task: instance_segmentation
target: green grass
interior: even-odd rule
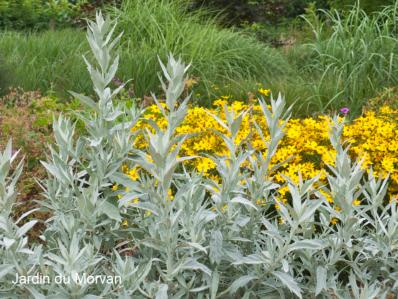
[[[124,60],[132,63],[122,64],[121,71],[125,77],[132,77],[138,89],[141,90],[158,85],[158,78],[148,74],[156,74],[159,70],[157,55],[164,59],[169,52],[180,56],[186,61],[192,63],[191,73],[200,79],[199,91],[207,95],[214,92],[213,84],[219,88],[219,93],[225,94],[232,91],[236,94],[237,89],[243,93],[241,81],[267,81],[273,76],[282,74],[288,66],[282,56],[274,49],[267,47],[253,38],[241,35],[228,29],[221,29],[215,25],[215,21],[203,11],[197,11],[193,14],[187,14],[186,9],[186,1],[174,0],[138,0],[134,1],[125,1],[120,10],[114,11],[115,17],[119,17],[119,30],[123,30],[125,34],[123,48],[129,50],[124,52]]]
[[[131,79],[137,97],[160,91],[157,74],[160,70],[158,56],[164,60],[169,51],[193,64],[189,73],[200,81],[194,87],[194,102],[206,106],[219,95],[230,95],[236,99],[247,99],[247,93],[255,91],[259,82],[272,90],[275,96],[280,91],[290,103],[295,102],[295,115],[312,115],[329,111],[335,111],[344,106],[350,107],[354,115],[358,114],[367,100],[373,97],[383,88],[396,85],[398,81],[397,4],[369,16],[358,8],[342,13],[335,11],[322,13],[321,18],[307,14],[307,18],[311,20],[303,36],[310,37],[305,43],[301,40],[289,49],[274,49],[246,34],[220,28],[216,20],[204,11],[188,12],[185,0],[125,0],[120,9],[110,8],[108,13],[118,18],[117,30],[124,32],[121,49],[121,65],[117,76],[123,80]],[[67,29],[35,33],[0,32],[0,89],[4,92],[6,86],[20,86],[27,90],[53,91],[61,97],[68,97],[67,90],[91,93],[91,83],[81,56],[88,51],[84,30]]]
[[[195,94],[201,94],[203,104],[218,95],[232,93],[236,97],[242,97],[247,93],[246,86],[254,86],[256,82],[268,83],[271,77],[282,73],[289,67],[281,54],[274,49],[265,46],[254,38],[245,36],[229,29],[219,28],[213,19],[209,18],[201,11],[189,14],[186,10],[186,1],[145,0],[125,1],[120,10],[112,11],[118,18],[118,30],[124,32],[120,53],[122,62],[118,75],[123,81],[131,78],[137,96],[147,95],[152,91],[159,91],[159,82],[157,74],[160,70],[158,56],[163,59],[170,52],[192,63],[191,74],[200,80],[195,89]],[[81,55],[87,51],[84,33],[76,29],[49,31],[24,35],[16,32],[4,32],[0,34],[0,52],[5,61],[11,83],[27,89],[53,90],[60,95],[66,95],[64,91],[71,89],[82,92],[90,92],[90,83]]]
[[[397,85],[398,81],[398,21],[398,0],[395,5],[389,6],[383,10],[372,14],[367,14],[357,6],[346,12],[332,11],[322,11],[319,17],[307,15],[309,27],[305,30],[312,33],[307,40],[301,40],[288,50],[281,50],[290,67],[290,73],[285,73],[281,76],[277,75],[271,81],[271,86],[274,91],[280,91],[285,94],[289,102],[295,102],[295,113],[300,116],[307,115],[313,115],[326,112],[337,111],[342,107],[350,107],[352,116],[360,114],[363,106],[385,88]]]
[[[303,70],[303,76],[307,78],[312,96],[307,98],[305,104],[312,110],[324,111],[344,106],[350,107],[354,114],[359,112],[366,101],[374,96],[385,87],[392,86],[398,83],[398,50],[397,27],[398,1],[396,4],[388,7],[382,11],[368,16],[361,8],[355,7],[346,13],[340,13],[336,11],[323,11],[324,21],[319,25],[311,24],[316,37],[308,43],[309,59]]]
[[[51,90],[55,90],[59,92],[63,95],[67,95],[65,91],[71,88],[78,90],[89,90],[90,86],[83,61],[81,55],[89,49],[84,41],[84,32],[72,29],[66,29],[58,31],[46,31],[38,33],[30,33],[26,34],[12,31],[0,33],[0,55],[5,63],[4,70],[8,79],[8,85],[23,87],[26,90],[35,90],[39,89],[45,92]]]

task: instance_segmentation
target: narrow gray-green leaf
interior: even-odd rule
[[[322,290],[326,289],[326,285],[327,271],[324,267],[320,266],[318,266],[316,270],[316,288],[315,295],[318,296],[322,291]]]
[[[243,287],[247,285],[250,281],[257,279],[258,279],[258,277],[253,275],[245,275],[235,280],[228,289],[230,294],[235,294],[238,289]]]
[[[279,271],[275,271],[271,273],[276,277],[292,292],[300,298],[302,298],[301,291],[301,289],[297,283],[293,278],[293,277],[286,273],[284,273]]]

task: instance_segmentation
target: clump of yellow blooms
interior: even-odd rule
[[[228,102],[228,97],[222,97],[213,103],[213,108],[191,107],[188,112],[184,121],[176,130],[177,134],[193,134],[192,137],[187,138],[181,149],[181,155],[188,156],[202,156],[195,159],[184,162],[188,166],[197,170],[207,177],[217,180],[216,166],[212,160],[202,155],[207,154],[228,156],[228,151],[222,139],[214,131],[227,134],[226,130],[210,115],[213,114],[225,121],[224,106],[238,114],[245,110],[250,110],[244,116],[240,130],[235,140],[236,144],[250,144],[255,150],[266,152],[266,145],[261,139],[254,125],[254,121],[266,132],[266,122],[259,105],[255,104],[247,104],[241,101]],[[335,153],[329,139],[329,125],[332,119],[326,115],[315,118],[290,119],[287,124],[284,136],[272,161],[273,166],[289,159],[273,176],[278,183],[285,183],[283,176],[287,176],[298,183],[300,172],[303,179],[309,179],[319,174],[321,182],[326,183],[326,164],[333,165]],[[377,111],[367,111],[361,116],[346,125],[343,134],[343,140],[350,145],[350,153],[353,159],[363,158],[363,167],[368,170],[372,167],[375,175],[384,177],[390,173],[390,186],[389,193],[393,198],[398,192],[398,111],[386,106]],[[156,105],[152,105],[145,111],[144,118],[154,120],[162,128],[167,127],[167,122]],[[148,144],[143,136],[139,134],[134,146],[140,148],[145,148]],[[135,181],[138,177],[138,169],[123,169]],[[150,128],[143,119],[131,130],[136,131],[145,127]],[[289,189],[285,186],[279,190],[281,203],[285,202],[284,198]],[[333,201],[330,195],[325,192],[324,196],[329,202]],[[352,205],[359,205],[361,201],[357,200]],[[268,94],[268,90],[262,90],[259,92]],[[259,200],[258,204],[263,204],[263,200]]]
[[[259,88],[258,91],[261,95],[266,96],[266,97],[270,95],[271,91],[270,89]]]

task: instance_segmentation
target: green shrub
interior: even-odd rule
[[[96,8],[108,4],[118,5],[121,0],[0,0],[0,28],[4,29],[23,30],[35,30],[60,28],[84,24],[86,23],[81,21],[87,17],[91,17]]]
[[[47,1],[41,0],[0,0],[0,28],[19,29],[39,29],[57,26],[64,26],[73,23],[74,18],[76,17],[78,13],[79,5],[75,4],[68,0],[51,0]],[[79,1],[80,5],[87,1]]]

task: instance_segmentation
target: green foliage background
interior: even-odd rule
[[[272,24],[276,24],[286,20],[287,19],[292,19],[305,12],[306,8],[313,4],[316,7],[322,9],[334,8],[339,9],[346,9],[356,4],[358,0],[194,0],[195,7],[204,6],[216,9],[217,10],[223,10],[226,16],[224,20],[226,24],[234,25],[238,25],[244,22],[258,22]],[[370,12],[377,10],[384,6],[391,4],[393,0],[361,0],[360,2],[361,6],[365,11]]]
[[[69,26],[79,23],[78,19],[84,16],[88,11],[92,11],[97,7],[103,6],[105,4],[122,5],[129,2],[125,0],[0,0],[0,28],[16,29],[20,30],[25,29],[40,29]],[[327,8],[345,9],[355,4],[357,0],[188,0],[185,2],[191,2],[191,8],[196,9],[203,6],[219,11],[222,10],[225,16],[224,23],[228,25],[239,25],[243,22],[259,22],[269,24],[277,24],[288,19],[292,19],[305,12],[305,10],[309,5],[313,4],[318,8],[326,9]],[[370,12],[374,11],[386,5],[393,3],[393,0],[360,0],[361,6],[365,11]],[[179,0],[168,0],[171,2],[179,2]]]
[[[384,6],[392,4],[395,1],[389,0],[361,0],[360,2],[361,8],[365,10],[367,12],[372,12],[378,10]],[[330,0],[329,3],[332,8],[341,9],[346,9],[355,4],[356,2],[357,1],[349,0]]]
[[[352,111],[359,112],[363,104],[385,87],[390,87],[397,82],[396,61],[398,50],[396,39],[396,6],[372,16],[368,13],[392,0],[361,1],[361,6],[367,13],[356,10],[341,12],[357,1],[339,0],[255,0],[79,0],[75,1],[69,0],[0,0],[0,94],[5,94],[8,87],[21,87],[26,90],[40,90],[43,94],[54,93],[66,100],[69,96],[67,90],[79,90],[89,94],[91,81],[85,71],[81,56],[88,52],[82,28],[61,28],[76,24],[76,20],[104,4],[110,4],[105,10],[119,20],[117,31],[124,32],[120,54],[123,62],[116,76],[123,81],[132,78],[131,84],[134,96],[143,97],[161,89],[156,75],[159,71],[158,54],[162,60],[171,52],[194,64],[191,71],[195,104],[208,105],[217,97],[227,95],[237,99],[245,99],[261,85],[271,89],[274,93],[281,92],[292,102],[297,101],[295,112],[302,115],[312,114],[348,105]],[[335,8],[339,11],[335,13],[320,12],[319,8]],[[304,13],[314,28],[296,15]],[[51,2],[55,9],[49,9]],[[209,7],[216,15],[209,13]]]
[[[86,22],[80,20],[93,13],[95,9],[104,5],[105,4],[118,4],[121,0],[0,0],[0,29],[29,30],[34,29],[32,30],[52,29],[62,27],[66,27],[83,24]]]
[[[19,29],[26,29],[30,28],[37,29],[46,28],[50,26],[50,24],[63,26],[72,22],[77,13],[78,6],[84,2],[80,0],[76,3],[66,0],[61,0],[59,1],[53,0],[0,0],[0,27],[4,28]]]
[[[216,9],[217,10],[223,10],[226,16],[223,21],[227,24],[239,24],[245,21],[252,22],[278,23],[284,19],[288,18],[292,18],[300,14],[304,13],[305,9],[314,0],[236,0],[194,0],[196,6],[204,6]],[[327,3],[325,0],[316,0],[317,7],[325,7]]]

